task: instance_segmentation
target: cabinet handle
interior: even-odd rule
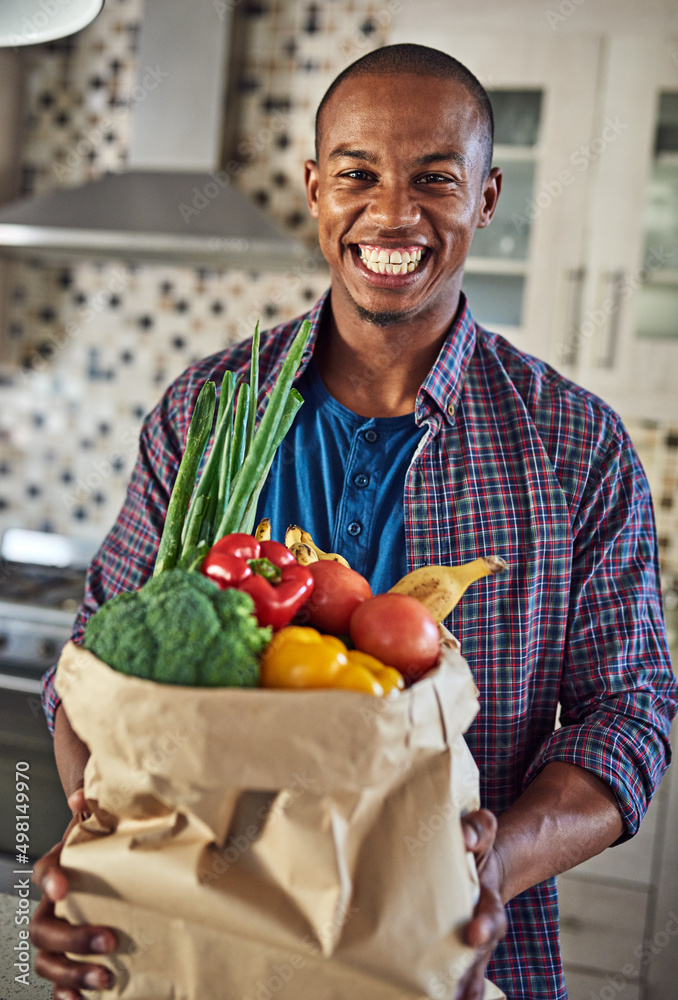
[[[604,285],[603,312],[607,314],[608,320],[604,330],[605,339],[597,365],[599,369],[612,370],[616,365],[621,321],[621,310],[625,273],[621,271],[604,272],[603,279]]]
[[[561,362],[566,365],[576,366],[579,358],[579,350],[581,342],[581,327],[583,308],[583,295],[586,270],[583,266],[568,270],[566,277],[568,285],[565,312],[565,329],[561,352]]]

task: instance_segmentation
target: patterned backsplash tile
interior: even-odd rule
[[[286,227],[309,242],[309,258],[291,275],[230,271],[224,274],[172,267],[78,264],[68,268],[16,262],[10,267],[9,349],[20,365],[2,377],[0,423],[0,530],[13,526],[49,529],[99,540],[116,517],[134,458],[141,421],[172,379],[194,360],[250,335],[258,316],[267,327],[306,310],[328,284],[327,267],[315,247],[315,225],[308,215],[302,180],[304,160],[312,155],[314,115],[318,100],[333,77],[348,63],[389,39],[389,25],[399,4],[393,0],[335,0],[325,3],[246,0],[234,6],[242,39],[234,92],[229,97],[229,115],[235,115],[236,128],[224,157],[239,159],[238,185]],[[100,17],[77,37],[28,50],[22,162],[22,194],[41,193],[59,186],[73,186],[125,168],[131,109],[144,96],[135,88],[137,39],[143,12],[142,0],[108,0]],[[668,579],[678,578],[678,428],[636,421],[628,426],[648,473],[655,502],[663,569]],[[214,0],[215,19],[224,15],[227,0]]]

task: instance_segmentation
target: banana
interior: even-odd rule
[[[305,566],[318,561],[318,557],[315,551],[310,546],[303,542],[295,542],[288,546],[290,551],[295,557],[298,563]]]
[[[255,539],[258,541],[267,541],[271,539],[271,519],[265,516],[259,523],[255,531]]]
[[[289,525],[285,534],[285,546],[290,549],[293,544],[301,542],[303,531],[296,525]]]
[[[426,606],[438,624],[453,610],[470,584],[487,575],[501,572],[508,568],[506,562],[498,556],[486,556],[455,567],[432,565],[424,566],[409,573],[396,583],[388,592],[403,594],[414,597]]]
[[[310,547],[315,553],[318,560],[330,560],[337,561],[349,568],[349,564],[345,558],[337,553],[327,553],[317,547],[309,533],[305,531],[297,525],[289,525],[286,531],[285,538],[285,544],[290,550],[295,543],[302,543]]]

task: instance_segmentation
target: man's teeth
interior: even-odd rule
[[[359,246],[360,255],[361,259],[367,268],[377,273],[399,274],[414,271],[421,261],[423,251],[419,248],[412,248],[408,251],[388,250],[370,246]]]

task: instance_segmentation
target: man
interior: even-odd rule
[[[319,109],[316,159],[305,164],[308,202],[331,273],[331,291],[312,310],[313,331],[297,384],[306,400],[272,470],[259,507],[272,517],[276,535],[292,520],[306,525],[322,548],[338,550],[381,591],[409,569],[427,562],[455,564],[492,551],[507,558],[510,574],[467,593],[450,622],[481,689],[481,713],[466,737],[479,766],[484,809],[466,818],[464,835],[480,869],[482,893],[466,935],[478,958],[461,991],[467,1000],[481,997],[484,971],[511,998],[558,1000],[566,996],[559,956],[555,876],[636,831],[669,758],[668,734],[676,698],[662,617],[653,518],[647,483],[620,421],[603,403],[474,323],[461,289],[463,270],[475,229],[490,224],[501,190],[501,171],[492,167],[492,115],[486,93],[466,68],[436,50],[407,45],[382,48],[349,67],[330,88]],[[139,460],[121,516],[90,571],[86,603],[77,621],[77,639],[89,613],[118,590],[137,588],[149,576],[193,403],[201,383],[230,369],[246,372],[248,347],[243,345],[194,366],[175,383],[143,428]],[[36,879],[46,892],[32,927],[40,972],[63,987],[58,996],[77,998],[88,974],[101,986],[101,970],[75,965],[58,952],[97,953],[116,946],[111,930],[71,927],[53,917],[53,901],[68,887],[55,850],[36,867]],[[55,720],[55,748],[64,786],[74,809],[85,808],[80,786],[86,754],[59,707]],[[267,334],[260,353],[263,395],[301,319]],[[56,704],[48,677],[45,701],[49,717]],[[554,731],[558,701],[562,706],[562,728]]]

